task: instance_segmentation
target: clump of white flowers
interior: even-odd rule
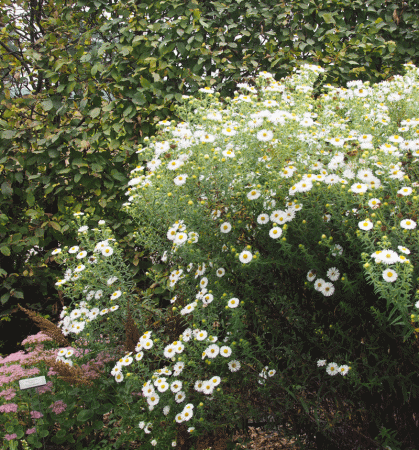
[[[377,295],[399,310],[405,334],[411,333],[409,311],[414,313],[412,281],[417,274],[417,220],[418,196],[403,163],[405,157],[419,162],[419,111],[416,106],[419,71],[409,64],[406,77],[372,86],[358,81],[344,88],[331,86],[317,99],[310,96],[315,81],[325,69],[305,63],[291,76],[277,82],[272,74],[261,72],[254,87],[242,82],[234,99],[221,99],[214,88],[200,89],[201,100],[187,97],[177,111],[186,120],[176,125],[162,120],[159,138],[147,139],[147,147],[139,149],[140,164],[128,184],[126,209],[138,223],[137,244],[158,256],[168,269],[164,277],[160,270],[149,270],[149,276],[171,294],[167,314],[180,320],[183,331],[176,336],[164,336],[165,327],[154,337],[139,314],[138,321],[143,328],[134,352],[127,352],[110,371],[119,385],[132,371],[140,374],[143,383],[139,429],[149,436],[152,447],[172,443],[176,424],[188,423],[190,432],[203,431],[202,424],[211,408],[228,418],[241,401],[231,394],[242,379],[258,381],[260,393],[287,385],[286,354],[277,354],[285,338],[302,365],[314,368],[326,366],[324,383],[341,382],[356,382],[357,365],[349,362],[347,348],[334,350],[333,358],[344,364],[312,359],[295,348],[301,341],[292,341],[287,329],[294,326],[313,349],[333,347],[327,333],[345,339],[347,322],[333,323],[328,311],[341,307],[349,315],[352,301],[359,301],[359,293],[371,282]],[[75,266],[58,283],[59,287],[84,275],[88,266],[81,263],[91,255],[85,247],[74,246],[67,251],[76,257]],[[88,304],[66,315],[65,327],[84,314],[87,331],[94,310],[89,302],[98,301],[98,286],[85,292]],[[109,268],[115,251],[109,238],[96,242],[92,257]],[[126,307],[125,287],[118,285],[108,299],[119,299],[119,314]],[[103,286],[111,290],[109,280],[122,284],[121,272],[107,270]],[[263,346],[263,336],[269,334],[276,345]],[[168,426],[163,433],[157,424],[166,417]],[[311,309],[309,314],[299,307],[302,303]],[[395,101],[404,106],[396,110],[391,106]],[[251,322],[257,331],[247,332]],[[397,117],[399,109],[407,116]]]

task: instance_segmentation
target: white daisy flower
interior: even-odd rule
[[[401,228],[410,230],[416,228],[416,222],[410,219],[405,219],[400,222],[400,224]]]
[[[203,381],[199,380],[197,380],[194,384],[194,389],[199,392],[202,392],[203,385]]]
[[[86,251],[81,251],[83,252],[79,252],[76,257],[78,259],[82,259],[86,257],[87,253]]]
[[[410,250],[405,247],[401,246],[398,246],[399,251],[400,251],[406,254],[410,254]]]
[[[51,252],[51,255],[56,255],[60,253],[61,253],[62,250],[59,248],[57,248]]]
[[[186,409],[186,407],[182,413],[183,417],[184,417],[184,421],[189,421],[193,416],[193,409]]]
[[[403,187],[398,190],[397,194],[404,196],[407,196],[411,194],[413,190],[412,189],[411,187]]]
[[[336,375],[340,372],[338,372],[338,367],[336,363],[332,362],[327,365],[326,370],[327,373],[332,376]]]
[[[174,393],[175,393],[179,392],[182,388],[182,381],[173,381],[170,386],[170,390]]]
[[[238,132],[231,127],[228,127],[226,128],[221,131],[224,135],[229,136],[233,136]]]
[[[151,395],[147,397],[147,402],[150,406],[154,406],[158,404],[160,399],[159,395],[156,393],[152,393]]]
[[[335,289],[332,283],[328,282],[325,282],[322,287],[320,291],[324,296],[330,296],[334,293]]]
[[[168,163],[167,168],[170,170],[175,170],[182,166],[184,163],[183,161],[179,160],[173,160]]]
[[[240,253],[239,258],[240,262],[244,263],[242,264],[250,263],[252,260],[252,253],[249,251],[245,250]]]
[[[213,377],[209,380],[213,385],[214,387],[219,385],[221,381],[221,378],[219,376],[215,376]]]
[[[260,224],[265,224],[269,222],[269,215],[264,213],[262,214],[260,214],[257,218],[257,222]]]
[[[257,137],[258,140],[264,142],[271,141],[273,138],[273,132],[270,130],[265,130],[263,129],[258,132],[256,137]]]
[[[249,192],[248,191],[247,198],[250,200],[254,200],[260,197],[261,193],[259,190],[255,189]]]
[[[220,349],[217,344],[211,344],[205,351],[206,355],[210,358],[215,358],[219,353]]]
[[[142,344],[144,349],[151,349],[153,346],[154,345],[152,340],[150,339],[145,339]]]
[[[344,376],[348,373],[349,369],[350,368],[346,365],[343,365],[338,368],[338,373],[339,373],[343,376]]]
[[[222,225],[221,223],[220,229],[222,233],[227,233],[231,231],[231,227],[232,228],[230,223],[226,222],[225,221]]]
[[[367,191],[368,187],[366,184],[360,183],[356,183],[351,186],[351,191],[355,193],[364,193]]]
[[[177,233],[174,240],[174,243],[178,245],[182,245],[188,238],[188,235],[186,233],[180,232],[181,233]]]
[[[181,391],[180,391],[176,393],[175,397],[175,401],[178,403],[180,403],[184,401],[186,397],[186,396],[185,392]]]
[[[374,198],[369,200],[368,205],[373,209],[377,209],[380,205],[381,203],[379,199],[378,198]]]
[[[209,381],[205,381],[203,384],[202,391],[205,395],[211,395],[213,392],[214,388],[213,384]]]
[[[174,178],[174,184],[178,186],[180,186],[186,183],[186,178],[187,180],[188,175],[184,174],[182,174]]]
[[[228,307],[231,308],[237,308],[235,307],[239,306],[239,299],[235,298],[233,298],[228,301]]]
[[[317,367],[321,367],[326,365],[326,360],[318,360],[317,363]]]
[[[269,236],[273,239],[278,239],[282,234],[282,229],[279,227],[273,227],[269,232]]]
[[[387,269],[383,271],[382,275],[385,281],[388,282],[393,282],[397,279],[398,275],[394,270],[390,269]]]
[[[78,252],[79,248],[78,246],[74,246],[72,247],[67,251],[72,254],[73,254]]]
[[[236,371],[240,370],[241,365],[239,361],[235,360],[228,362],[229,371],[230,370],[232,372],[238,372]]]
[[[366,230],[367,231],[373,228],[374,225],[373,224],[369,219],[364,220],[366,221],[362,221],[358,223],[359,228],[362,230]]]
[[[112,299],[116,299],[120,297],[122,293],[120,290],[115,291],[113,294],[112,294],[110,298]]]
[[[220,355],[225,357],[229,357],[231,355],[232,351],[230,347],[226,346],[222,346],[220,349]]]
[[[313,270],[310,270],[307,274],[307,280],[309,281],[313,281],[316,277],[316,275]]]
[[[333,268],[329,268],[326,274],[328,278],[332,281],[337,281],[339,278],[340,274],[339,270],[335,267],[331,267]]]
[[[314,286],[315,290],[320,291],[321,291],[324,284],[326,283],[324,279],[318,278],[314,284]]]

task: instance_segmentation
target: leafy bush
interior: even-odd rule
[[[98,336],[107,336],[114,345],[125,340],[125,352],[111,370],[120,402],[114,409],[124,425],[139,426],[121,439],[146,441],[146,447],[168,448],[176,437],[180,443],[187,434],[194,444],[198,435],[244,427],[248,418],[260,419],[271,414],[287,434],[318,448],[415,448],[415,400],[418,396],[417,315],[418,300],[417,235],[417,170],[419,118],[417,108],[419,71],[414,65],[405,65],[407,75],[374,85],[360,81],[349,82],[346,88],[327,86],[328,92],[316,98],[310,94],[322,68],[304,63],[295,74],[278,82],[267,72],[260,73],[255,86],[242,82],[234,98],[223,98],[210,88],[201,89],[201,99],[186,97],[177,112],[185,122],[160,121],[161,132],[138,152],[142,164],[132,170],[125,207],[137,225],[135,242],[153,255],[154,266],[147,272],[154,285],[172,291],[171,301],[161,310],[152,297],[141,299],[131,289],[129,272],[110,230],[102,224],[90,231],[82,214],[75,213],[80,245],[53,251],[58,262],[65,263],[68,270],[57,284],[73,304],[63,312],[59,326],[65,336],[79,335],[99,349]],[[127,410],[123,399],[136,385],[144,395]]]

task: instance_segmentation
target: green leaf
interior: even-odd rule
[[[24,296],[23,292],[19,291],[13,291],[13,297],[23,299],[24,297]]]
[[[89,53],[87,53],[81,57],[80,60],[82,62],[86,62],[90,61],[91,57],[91,54]]]
[[[50,111],[53,107],[53,103],[51,99],[44,100],[46,101],[41,102],[41,105],[45,112],[46,111]]]
[[[82,174],[78,172],[74,177],[75,184],[76,182],[77,184],[80,180],[82,176]]]
[[[8,140],[12,139],[17,133],[15,130],[5,130],[4,132],[3,130],[1,137]]]
[[[10,256],[11,252],[10,253],[10,248],[8,246],[2,245],[4,246],[0,247],[0,251],[3,255],[8,256]]]
[[[335,21],[331,13],[323,13],[322,16],[324,20],[327,24],[335,24]]]
[[[65,437],[67,433],[67,431],[66,430],[62,430],[62,429],[58,431],[57,430],[56,437],[61,438]]]
[[[57,231],[61,231],[61,226],[56,222],[53,221],[49,222],[49,225],[54,229]]]
[[[0,301],[3,304],[5,304],[9,298],[11,293],[7,292],[1,296]]]
[[[132,99],[133,103],[139,105],[143,105],[145,102],[146,104],[146,99],[143,93],[139,91],[138,91],[133,95]]]
[[[30,209],[25,212],[25,215],[30,216],[34,218],[35,218],[39,215],[38,211],[37,211],[33,209]]]
[[[96,421],[93,423],[93,427],[95,430],[99,430],[103,428],[104,426],[104,422],[102,421]]]
[[[4,181],[1,186],[1,190],[2,194],[6,197],[10,197],[13,193],[13,190],[9,182]]]
[[[27,194],[27,199],[28,206],[32,207],[35,203],[35,197],[32,191],[29,191]]]
[[[77,416],[77,420],[81,422],[85,422],[89,420],[94,416],[94,412],[91,410],[82,410]]]
[[[112,177],[119,181],[124,182],[128,181],[127,180],[127,178],[123,174],[119,172],[114,169],[111,172]]]
[[[99,107],[92,109],[94,110],[89,111],[89,115],[93,118],[94,118],[98,117],[101,111],[101,108],[97,108]]]
[[[146,89],[148,89],[152,86],[151,85],[150,81],[143,77],[141,77],[140,80],[141,85]]]

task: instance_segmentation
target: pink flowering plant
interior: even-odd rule
[[[72,442],[76,448],[101,448],[108,440],[103,441],[103,415],[109,412],[115,399],[115,391],[111,385],[104,393],[103,388],[106,384],[106,379],[97,386],[96,381],[102,370],[107,371],[106,365],[114,358],[105,352],[93,356],[82,342],[76,340],[73,347],[58,348],[51,338],[41,332],[36,335],[30,336],[22,342],[26,349],[1,359],[0,378],[0,435],[7,448],[16,449],[19,442],[23,446],[29,444],[39,448],[45,441],[59,444]],[[60,360],[73,367],[72,358],[77,358],[86,379],[94,381],[90,386],[72,386],[58,377],[56,373],[43,360],[49,358]],[[27,390],[20,390],[18,380],[45,375],[47,381],[46,385],[34,388],[32,393]],[[88,362],[82,364],[83,356]]]
[[[291,76],[276,82],[270,73],[261,73],[254,83],[240,83],[235,98],[221,99],[213,88],[203,89],[200,98],[185,97],[177,112],[184,122],[161,121],[161,131],[138,150],[140,164],[131,171],[125,207],[138,225],[134,243],[152,253],[154,266],[148,273],[153,285],[171,291],[171,301],[159,306],[150,296],[138,297],[113,237],[103,224],[90,231],[81,212],[76,214],[81,244],[52,252],[68,267],[57,285],[72,301],[58,324],[66,336],[80,335],[97,352],[102,344],[96,338],[105,332],[113,346],[125,339],[129,313],[140,333],[133,349],[117,356],[108,377],[99,379],[107,388],[112,381],[120,402],[113,407],[114,418],[121,418],[121,428],[132,427],[123,439],[144,441],[144,448],[168,448],[179,445],[179,436],[185,431],[194,446],[198,436],[224,428],[229,433],[269,414],[297,444],[325,441],[339,449],[368,448],[412,448],[417,430],[414,405],[419,393],[417,327],[419,302],[417,209],[419,205],[417,168],[419,153],[418,68],[408,63],[405,75],[373,86],[354,80],[345,87],[325,86],[326,93],[314,96],[313,85],[325,69],[304,63]],[[135,402],[130,395],[135,389],[143,394]]]

